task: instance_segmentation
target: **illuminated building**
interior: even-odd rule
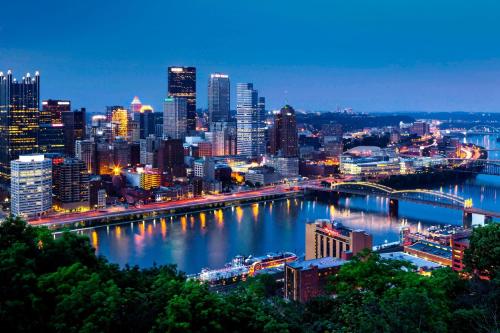
[[[97,166],[96,147],[96,143],[92,140],[76,140],[75,145],[75,157],[85,163],[88,174],[97,174]]]
[[[410,133],[419,136],[423,136],[430,133],[430,127],[429,123],[422,121],[417,121],[413,123],[409,129]]]
[[[139,132],[140,130],[139,138],[144,139],[151,135],[155,135],[155,116],[154,111],[152,107],[148,105],[143,105],[139,111],[133,113],[133,120],[139,123]]]
[[[434,242],[424,240],[420,240],[410,245],[404,246],[404,252],[415,256],[427,260],[437,263],[441,265],[451,267],[452,265],[452,247],[444,245]]]
[[[212,144],[212,155],[215,156],[236,155],[236,127],[234,123],[224,122],[212,122],[210,132],[205,133],[206,136],[211,136],[210,140]]]
[[[298,137],[296,117],[294,109],[290,105],[285,105],[279,112],[274,115],[274,123],[271,132],[270,142],[271,154],[283,157],[298,157]]]
[[[205,142],[202,142],[198,143],[198,156],[201,157],[209,157],[213,156],[212,153],[212,144],[213,143],[204,141]]]
[[[265,114],[263,105],[259,105],[258,91],[253,89],[253,83],[238,83],[236,88],[237,94],[237,113],[236,117],[237,121],[237,153],[240,155],[254,157],[263,155],[266,149],[265,138]]]
[[[230,120],[230,83],[228,74],[215,73],[210,75],[208,86],[208,105],[209,119],[210,123],[217,122],[226,122]]]
[[[85,210],[89,208],[89,175],[86,164],[81,160],[74,158],[66,158],[63,162],[53,166],[53,192],[55,196],[55,204],[64,210]]]
[[[150,166],[140,167],[126,169],[123,173],[128,184],[132,187],[137,187],[145,190],[149,190],[160,187],[161,181],[161,175],[158,169]]]
[[[39,107],[40,77],[37,71],[32,78],[29,73],[18,82],[12,75],[10,69],[5,76],[1,71],[0,74],[0,181],[7,183],[10,178],[10,162],[16,159],[21,155],[34,153],[38,151],[39,121]]]
[[[52,160],[43,157],[45,155],[21,155],[18,159],[11,161],[11,214],[23,217],[34,217],[42,215],[48,212],[52,207]]]
[[[113,140],[117,137],[121,137],[125,139],[127,139],[129,134],[128,119],[129,119],[127,110],[122,108],[118,108],[113,110],[112,114],[112,118],[111,122],[113,127]]]
[[[299,174],[299,161],[298,157],[283,157],[269,156],[271,157],[266,157],[265,161],[265,165],[273,167],[278,173],[284,177],[289,178],[297,177]]]
[[[189,133],[196,130],[196,67],[180,67],[176,66],[168,68],[168,89],[167,96],[171,97],[186,98],[186,128]]]
[[[344,259],[350,259],[350,257],[355,255],[365,248],[372,249],[372,236],[361,230],[353,230],[344,226],[340,223],[331,222],[328,220],[320,220],[312,222],[306,223],[306,260],[327,257],[332,257]]]
[[[282,179],[282,177],[279,173],[275,172],[274,168],[266,166],[256,167],[248,168],[248,170],[245,174],[245,181],[250,183],[254,185],[259,185],[264,186],[266,185],[279,183]]]
[[[130,105],[130,111],[134,113],[136,112],[140,112],[141,108],[142,108],[142,104],[138,96],[135,96],[132,101]]]
[[[47,124],[62,124],[62,113],[67,112],[71,110],[71,102],[68,100],[54,100],[51,99],[47,100],[42,100],[42,109],[40,112],[40,123]]]
[[[62,119],[62,113],[67,112],[71,110],[71,103],[67,100],[52,100],[50,99],[42,101],[42,109],[40,113],[39,145],[39,152],[46,154],[47,153],[65,153],[65,142],[66,144]]]
[[[383,175],[400,174],[400,160],[396,155],[394,151],[373,146],[357,146],[345,152],[340,157],[340,172],[344,174],[353,175]]]
[[[195,160],[194,163],[194,176],[196,177],[200,177],[206,180],[214,180],[215,178],[215,161],[211,158],[200,158],[202,159]]]
[[[81,108],[78,110],[70,111],[66,111],[61,113],[62,117],[62,121],[64,126],[65,148],[65,152],[67,156],[75,156],[75,140],[84,140],[86,135],[86,108]]]
[[[173,97],[169,97],[164,99],[164,106],[163,115],[164,119],[163,126],[163,137],[169,137],[175,139],[185,139],[187,132],[187,100],[184,98]]]
[[[342,265],[346,263],[347,261],[341,259],[329,257],[315,259],[299,261],[297,261],[285,264],[285,298],[289,300],[296,301],[304,303],[311,299],[325,294],[326,292],[325,288],[331,276],[337,273]]]

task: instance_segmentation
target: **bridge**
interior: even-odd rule
[[[389,214],[397,217],[399,209],[399,201],[405,201],[459,210],[463,211],[463,219],[464,225],[469,225],[472,220],[472,214],[477,214],[484,215],[487,220],[491,220],[493,217],[500,218],[500,212],[486,211],[472,207],[472,200],[451,194],[442,192],[424,189],[397,190],[380,184],[368,182],[332,182],[325,186],[305,186],[305,189],[341,194],[364,195],[372,195],[389,198]]]
[[[480,159],[469,159],[451,158],[447,158],[449,166],[456,171],[467,172],[480,173],[490,175],[500,176],[500,160]]]
[[[496,128],[491,126],[483,125],[479,126],[475,126],[467,130],[466,134],[470,134],[489,135],[500,134],[500,128]]]

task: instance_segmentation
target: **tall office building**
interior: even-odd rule
[[[265,118],[264,107],[260,105],[257,90],[253,90],[253,83],[237,83],[237,90],[237,153],[246,156],[259,156],[265,154]]]
[[[187,102],[187,121],[186,123],[188,132],[192,132],[196,130],[196,67],[168,67],[168,97],[176,97],[185,98]]]
[[[80,160],[81,160],[85,163],[88,174],[97,174],[97,165],[96,148],[96,144],[93,139],[88,140],[75,140],[75,157]]]
[[[117,137],[121,137],[127,140],[129,132],[129,128],[128,124],[129,116],[127,110],[123,108],[119,108],[112,111],[111,121],[113,133],[113,140]]]
[[[285,105],[279,112],[274,115],[274,123],[271,131],[271,135],[270,139],[271,143],[271,154],[283,157],[298,157],[298,137],[296,117],[294,109],[290,105]]]
[[[51,99],[42,101],[42,109],[40,112],[39,124],[40,122],[39,137],[39,153],[58,153],[65,154],[65,145],[66,141],[64,135],[64,131],[62,119],[62,113],[71,111],[71,102],[67,100],[54,100]]]
[[[144,105],[138,112],[134,112],[132,116],[134,121],[139,122],[139,132],[140,130],[139,138],[144,139],[148,137],[155,134],[155,116],[154,111],[152,107],[148,105]]]
[[[184,151],[183,144],[182,140],[176,139],[169,139],[165,140],[161,140],[159,144],[158,151],[158,168],[162,174],[166,174],[170,176],[176,177],[180,177],[185,176],[184,157]]]
[[[74,210],[85,209],[89,207],[89,175],[86,164],[81,160],[74,158],[67,158],[61,163],[53,165],[53,191],[57,205],[66,210]]]
[[[215,73],[210,75],[208,86],[208,103],[209,119],[210,123],[217,122],[226,122],[230,120],[230,83],[228,74]]]
[[[43,157],[45,155],[21,155],[19,158],[10,162],[11,168],[11,212],[13,215],[27,217],[34,217],[42,215],[48,212],[52,206],[52,160]]]
[[[175,139],[185,139],[187,132],[187,101],[185,98],[173,97],[169,97],[164,99],[163,120],[163,137],[169,137]]]
[[[64,126],[65,148],[65,153],[67,156],[74,157],[75,155],[75,141],[84,139],[86,135],[86,108],[80,108],[82,109],[72,111],[68,111],[62,112],[62,121]]]
[[[135,96],[132,101],[130,106],[130,110],[132,113],[136,112],[140,112],[141,108],[142,108],[142,104],[138,96]]]
[[[4,183],[8,182],[10,178],[10,162],[16,159],[21,155],[34,153],[38,151],[39,120],[39,109],[40,77],[37,71],[32,78],[29,73],[18,82],[12,75],[10,69],[5,76],[3,72],[0,72],[0,181]]]

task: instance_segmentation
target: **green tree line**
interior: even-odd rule
[[[481,272],[488,275],[491,280],[463,279],[449,269],[439,270],[429,277],[417,275],[408,263],[381,259],[376,253],[364,252],[342,267],[339,273],[330,280],[328,287],[331,296],[318,297],[304,305],[282,299],[281,286],[272,277],[264,275],[251,279],[232,292],[222,294],[212,292],[204,285],[188,279],[173,266],[157,266],[147,269],[135,267],[120,267],[96,256],[87,237],[68,232],[55,239],[47,228],[31,227],[19,218],[9,218],[0,225],[0,320],[3,332],[339,332],[496,332],[500,328],[498,323],[500,227],[496,224],[476,229],[471,240],[471,248],[466,258],[470,273]]]

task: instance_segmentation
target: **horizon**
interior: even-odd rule
[[[301,110],[335,110],[339,107],[352,109],[356,112],[456,112],[500,112],[500,45],[493,42],[500,31],[500,24],[494,14],[500,10],[500,2],[483,1],[480,6],[448,0],[436,4],[387,0],[375,4],[364,2],[319,1],[315,6],[303,6],[300,2],[258,0],[251,3],[236,3],[226,0],[207,3],[189,0],[182,3],[170,2],[116,5],[114,1],[103,3],[93,0],[75,4],[57,0],[48,3],[29,0],[22,4],[8,3],[2,6],[10,13],[0,25],[0,70],[12,69],[16,78],[39,69],[42,77],[41,92],[43,99],[70,99],[73,105],[86,108],[91,112],[101,112],[106,105],[128,105],[134,96],[160,111],[162,98],[166,95],[168,66],[193,66],[197,68],[197,107],[205,109],[207,102],[207,82],[210,73],[221,72],[231,76],[231,107],[235,106],[234,89],[236,82],[252,82],[261,95],[266,97],[269,110],[287,103]],[[22,13],[24,21],[33,24],[19,24],[17,13]],[[33,22],[38,23],[34,31]]]

